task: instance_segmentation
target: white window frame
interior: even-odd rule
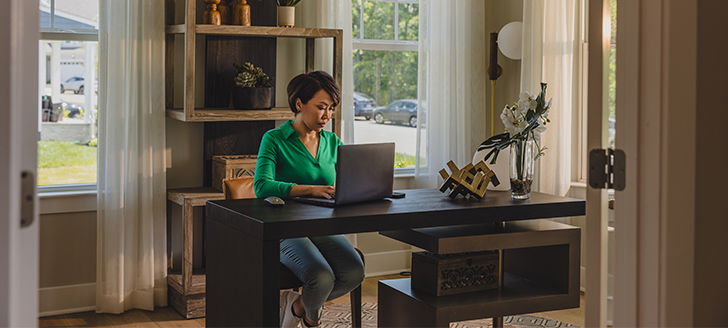
[[[361,50],[392,51],[419,51],[419,36],[418,41],[408,40],[399,40],[399,5],[400,3],[421,5],[418,0],[358,0],[359,6],[359,31],[358,35],[352,35],[352,51]],[[394,36],[394,40],[364,39],[364,21],[363,19],[364,5],[366,1],[377,2],[389,2],[394,4],[394,19],[393,17]],[[409,168],[395,168],[395,176],[404,176],[415,175],[415,167]]]
[[[579,80],[575,85],[577,86],[576,95],[577,102],[576,109],[572,113],[572,153],[571,174],[572,188],[586,188],[587,176],[587,120],[588,60],[588,49],[589,43],[587,29],[588,24],[587,17],[588,10],[587,1],[579,0],[579,29],[576,68],[576,75]]]
[[[50,27],[40,27],[40,33],[38,41],[63,41],[98,42],[99,37],[99,33],[98,29],[72,29],[58,28],[54,26],[56,17],[55,4],[56,0],[50,0],[50,8],[48,8],[50,16]],[[98,179],[97,177],[97,183],[89,183],[58,185],[37,185],[37,192],[41,198],[55,195],[60,195],[91,192],[97,192]],[[44,10],[39,7],[39,11]]]

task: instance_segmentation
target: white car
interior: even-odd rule
[[[83,94],[84,92],[84,78],[82,77],[74,76],[61,83],[61,93],[65,93],[66,90],[70,90],[74,92],[76,94]]]

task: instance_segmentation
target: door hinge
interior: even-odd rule
[[[625,187],[625,153],[619,149],[592,149],[589,154],[589,177],[588,181],[590,186],[597,189],[608,189],[623,190]]]
[[[23,171],[21,174],[21,222],[21,228],[29,226],[33,223],[35,215],[35,182],[34,173],[30,171]]]

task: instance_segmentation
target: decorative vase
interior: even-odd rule
[[[233,100],[233,104],[236,109],[270,109],[274,106],[273,91],[273,87],[247,88],[235,87],[232,94]]]
[[[293,27],[295,23],[295,7],[291,6],[278,6],[278,26],[287,27]]]
[[[518,140],[509,146],[510,150],[510,181],[512,198],[520,200],[527,199],[530,197],[531,188],[533,181],[534,164],[535,160],[536,150],[535,142],[530,138],[526,140]]]
[[[232,24],[235,25],[247,26],[251,26],[251,12],[250,5],[247,4],[247,0],[236,0],[233,10],[233,20]]]
[[[227,2],[227,0],[222,0],[220,4],[218,6],[218,10],[220,13],[222,25],[229,25],[231,22],[231,12],[230,7]]]
[[[207,6],[203,14],[203,24],[221,25],[222,22],[220,13],[218,10],[218,6],[221,0],[204,0]]]

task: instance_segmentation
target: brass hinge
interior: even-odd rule
[[[591,187],[597,189],[608,189],[623,190],[625,187],[625,153],[619,149],[592,149],[589,154],[589,177],[588,182]]]

